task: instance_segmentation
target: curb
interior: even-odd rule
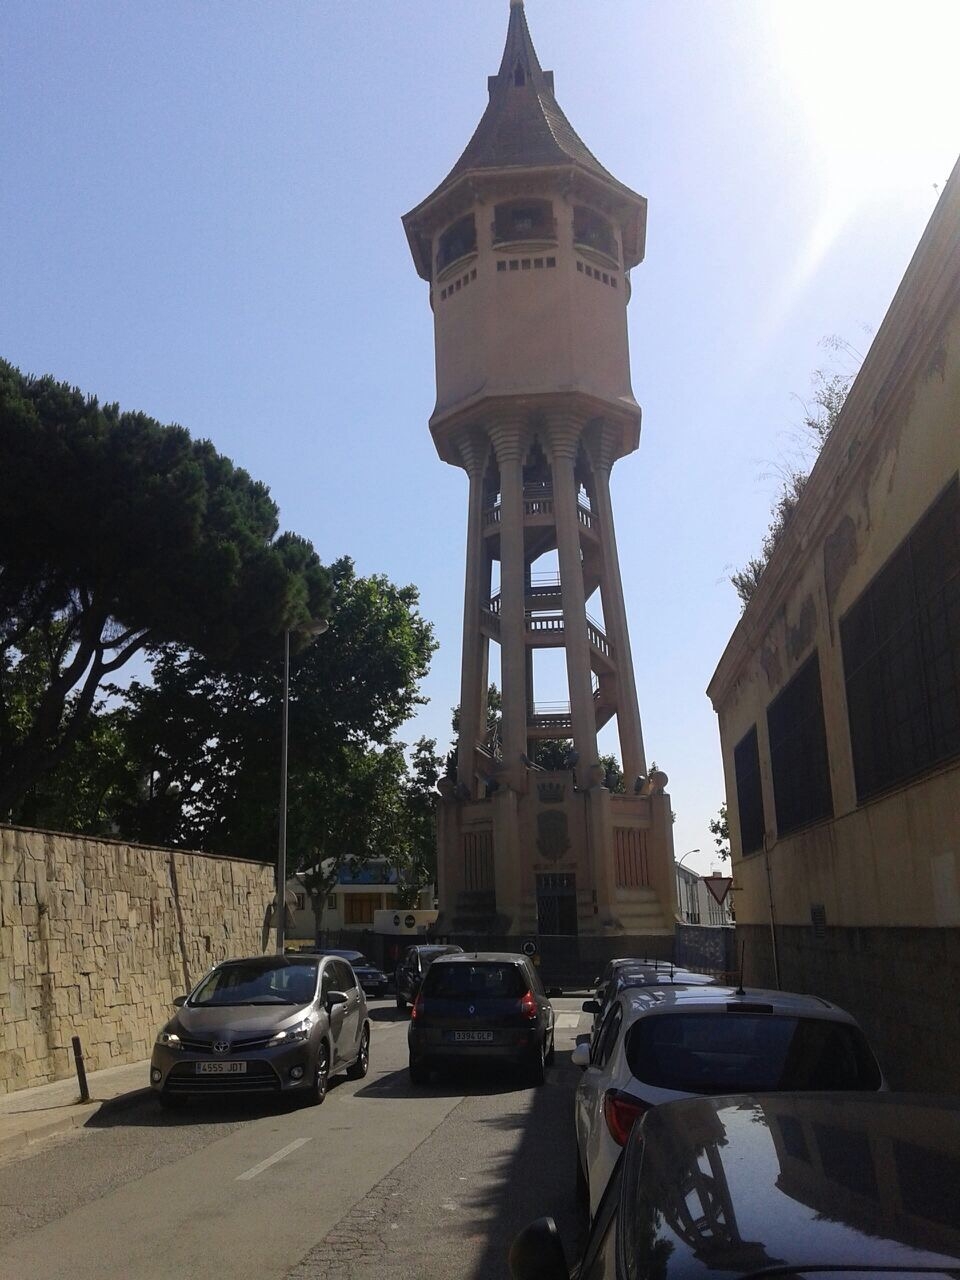
[[[86,1126],[91,1120],[100,1115],[131,1108],[150,1095],[151,1088],[143,1087],[99,1101],[94,1099],[87,1103],[75,1103],[69,1111],[55,1118],[26,1126],[20,1130],[0,1136],[0,1160],[24,1150],[36,1142]]]

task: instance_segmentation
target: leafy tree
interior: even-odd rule
[[[717,817],[711,820],[708,825],[711,832],[714,836],[719,858],[723,861],[729,860],[731,855],[730,850],[727,805],[725,799],[720,806]]]
[[[397,864],[400,875],[398,898],[401,906],[414,906],[422,889],[436,882],[437,866],[437,840],[436,817],[438,794],[436,786],[444,764],[443,758],[437,754],[435,739],[420,738],[414,745],[405,791],[407,845],[403,862]]]
[[[0,815],[15,815],[18,802],[45,773],[66,759],[106,679],[146,647],[175,642],[214,660],[230,660],[243,653],[265,652],[282,630],[326,614],[329,598],[328,577],[309,543],[291,534],[278,535],[277,509],[265,487],[179,426],[163,426],[141,413],[124,413],[49,377],[33,378],[0,360]]]

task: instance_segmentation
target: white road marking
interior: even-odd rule
[[[272,1155],[238,1176],[235,1180],[251,1180],[266,1169],[278,1162],[311,1140],[310,1138],[301,1138],[293,1141]]]
[[[575,1029],[579,1024],[582,1014],[574,1013],[559,1013],[555,1015],[555,1027],[558,1029]]]

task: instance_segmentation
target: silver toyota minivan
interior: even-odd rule
[[[159,1032],[152,1054],[150,1082],[161,1105],[170,1105],[187,1096],[261,1093],[290,1095],[321,1104],[331,1075],[342,1071],[355,1080],[366,1075],[369,1062],[370,1024],[365,996],[349,963],[341,957],[269,955],[223,962],[212,969],[188,996],[175,999],[177,1013]]]

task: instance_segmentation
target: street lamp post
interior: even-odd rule
[[[287,824],[288,792],[289,683],[290,661],[290,628],[284,630],[284,657],[282,703],[281,772],[281,780],[278,851],[276,875],[277,886],[276,897],[276,951],[278,955],[283,955],[285,942]],[[325,619],[317,619],[297,632],[312,639],[328,631],[329,622]]]

